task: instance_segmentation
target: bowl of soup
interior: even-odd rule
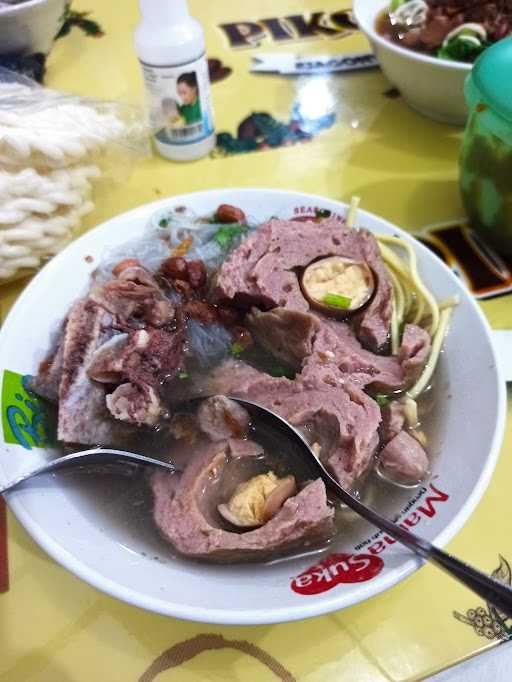
[[[340,483],[383,514],[441,546],[461,528],[485,490],[497,460],[504,424],[505,393],[484,315],[458,278],[428,249],[395,226],[374,215],[322,197],[272,189],[228,189],[171,197],[113,218],[71,244],[42,269],[20,296],[0,331],[0,375],[2,379],[2,436],[0,447],[1,484],[64,452],[104,444],[174,461],[181,471],[176,474],[99,467],[31,480],[6,496],[9,506],[37,543],[60,564],[98,589],[134,605],[169,616],[227,624],[272,623],[320,615],[355,604],[389,588],[420,567],[420,560],[329,496],[322,481],[302,469],[279,429],[261,428],[233,398],[267,407],[296,427]],[[466,400],[477,384],[479,401]]]
[[[427,50],[407,48],[402,40],[395,39],[396,33],[392,33],[388,18],[390,7],[390,0],[354,0],[353,8],[358,25],[367,37],[386,77],[397,87],[406,102],[415,110],[424,115],[437,121],[457,125],[463,125],[467,117],[467,109],[463,92],[465,78],[471,70],[473,64],[437,56]],[[410,0],[411,4],[417,0]]]
[[[65,19],[66,0],[22,0],[18,2],[0,2],[0,55],[15,55],[48,54],[52,48],[54,40]]]

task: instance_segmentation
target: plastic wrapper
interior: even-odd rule
[[[83,216],[94,208],[94,183],[101,179],[125,180],[134,163],[149,154],[149,130],[142,110],[120,102],[98,100],[61,93],[41,86],[27,78],[0,67],[0,282],[12,279],[40,266],[43,261],[57,252],[71,239]]]

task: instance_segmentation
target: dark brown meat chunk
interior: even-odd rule
[[[155,329],[149,328],[115,336],[108,343],[98,348],[93,355],[87,371],[90,378],[105,383],[120,383],[127,380],[135,384],[156,387],[164,380],[174,376],[183,359],[184,349],[184,335],[182,330],[169,331],[162,329]]]
[[[424,28],[407,31],[401,41],[409,47],[422,49],[434,53],[440,48],[449,32],[466,23],[479,23],[486,31],[490,41],[500,40],[512,32],[512,0],[427,0],[428,10]]]
[[[227,224],[231,223],[235,223],[246,224],[246,217],[244,212],[240,208],[227,204],[221,204],[216,210],[215,217],[218,222]]]
[[[191,289],[198,289],[202,287],[206,284],[207,276],[206,268],[202,260],[197,260],[188,261],[181,257],[171,257],[163,261],[160,267],[160,273],[168,280],[177,280],[182,282],[186,282],[190,285]]]
[[[256,339],[265,349],[278,359],[288,364],[296,369],[300,368],[304,359],[311,355],[313,348],[313,340],[320,328],[319,321],[311,314],[283,308],[277,308],[267,312],[262,312],[254,308],[247,317],[247,323]]]
[[[139,266],[131,266],[122,270],[117,278],[110,281],[103,285],[93,285],[90,294],[90,298],[114,315],[119,325],[124,328],[134,327],[139,328],[144,327],[146,323],[158,327],[168,325],[174,318],[174,307],[162,292],[153,276],[146,270]]]
[[[422,29],[419,35],[420,40],[427,50],[432,50],[441,46],[446,36],[454,27],[454,21],[453,23],[447,15],[438,15],[430,18],[427,22],[425,28]]]
[[[59,393],[59,388],[62,376],[63,362],[63,351],[64,347],[63,342],[63,333],[54,352],[40,364],[38,374],[30,380],[32,390],[42,397],[53,403],[58,403]]]

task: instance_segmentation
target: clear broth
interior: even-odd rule
[[[66,493],[79,501],[94,524],[103,529],[127,551],[165,563],[176,560],[179,556],[171,545],[162,538],[153,520],[153,502],[149,482],[150,471],[130,469],[126,471],[113,468],[109,471],[79,470],[55,474]],[[287,450],[287,458],[293,457],[288,444],[283,443],[274,433],[251,432],[250,437],[265,448],[265,456],[256,458],[252,463],[244,462],[234,475],[231,466],[240,467],[240,460],[226,466],[224,474],[226,480],[220,482],[217,493],[218,502],[227,500],[237,481],[273,469],[279,477],[292,473],[302,482],[308,479],[308,472],[300,467],[293,467],[279,456],[279,451]],[[331,497],[330,502],[335,510],[336,535],[322,545],[303,546],[292,551],[263,560],[262,563],[272,563],[290,560],[309,555],[320,556],[328,552],[333,544],[339,545],[342,539],[344,547],[352,548],[375,531],[372,526]],[[444,425],[439,406],[451,398],[448,374],[443,357],[441,357],[435,381],[419,400],[419,409],[422,416],[421,427],[428,439],[427,450],[432,468],[435,464],[443,443]],[[407,488],[385,481],[373,470],[361,484],[357,494],[361,500],[392,519],[416,493],[416,488]],[[163,437],[163,432],[155,432],[149,440],[146,436],[132,446],[137,451],[164,459],[172,456],[172,443]],[[220,524],[227,530],[236,530],[218,518]]]

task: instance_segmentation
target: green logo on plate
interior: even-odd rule
[[[30,375],[23,375],[4,369],[3,377],[1,403],[4,442],[19,445],[29,450],[35,447],[46,447],[55,441],[51,426],[52,421],[43,402],[29,387]]]

